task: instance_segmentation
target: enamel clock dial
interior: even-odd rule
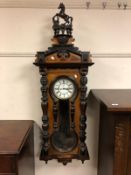
[[[56,98],[63,100],[68,99],[72,97],[75,91],[75,87],[73,81],[69,80],[71,79],[65,78],[58,78],[60,79],[56,80],[53,86],[53,92]]]

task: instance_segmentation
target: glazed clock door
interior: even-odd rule
[[[77,91],[78,87],[75,81],[67,76],[58,76],[51,84],[50,89],[50,93],[54,102],[55,101],[59,110],[56,121],[57,123],[59,119],[59,128],[52,134],[51,139],[51,143],[53,147],[57,150],[61,152],[68,152],[72,150],[75,148],[78,142],[78,138],[76,133],[74,129],[72,129],[71,124],[71,122],[74,123],[74,118],[71,119],[71,103],[74,103],[74,101],[76,97],[78,92]]]

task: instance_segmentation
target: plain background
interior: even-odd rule
[[[35,57],[1,57],[0,58],[0,119],[28,119],[35,120],[37,124],[41,127],[41,119],[42,113],[40,105],[40,101],[41,95],[40,90],[39,73],[37,68],[33,64]],[[82,50],[88,51],[99,54],[99,53],[114,54],[112,53],[126,54],[131,53],[131,11],[117,10],[67,10],[67,13],[74,17],[73,26],[74,30],[73,35],[76,40],[75,45],[77,46]],[[0,54],[17,53],[21,54],[22,53],[33,53],[47,49],[51,44],[50,38],[51,39],[53,35],[52,26],[52,16],[56,14],[57,10],[31,9],[0,9]],[[40,139],[38,134],[35,135],[35,149],[36,175],[50,174],[57,175],[65,174],[72,175],[97,175],[97,160],[98,138],[98,121],[97,116],[91,115],[93,110],[94,109],[89,109],[88,113],[87,142],[91,160],[82,165],[80,161],[73,160],[73,163],[63,166],[62,164],[58,164],[55,160],[51,161],[46,166],[44,162],[39,161],[39,145]],[[90,68],[88,77],[89,81],[88,86],[88,93],[90,89],[111,88],[127,89],[131,88],[131,58],[93,58],[95,65]]]

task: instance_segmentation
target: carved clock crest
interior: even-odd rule
[[[42,120],[42,127],[43,135],[42,140],[43,142],[41,151],[40,160],[49,161],[47,160],[56,159],[61,162],[65,165],[73,159],[77,159],[83,162],[89,159],[88,149],[85,142],[86,136],[86,131],[85,133],[86,125],[86,111],[87,99],[86,95],[87,89],[87,79],[88,67],[93,64],[90,58],[90,52],[83,52],[73,45],[74,40],[72,36],[72,24],[73,18],[69,16],[65,13],[65,7],[63,3],[60,3],[59,8],[60,12],[56,14],[53,18],[53,24],[54,36],[52,40],[53,44],[44,52],[37,52],[36,59],[34,63],[39,69],[41,76],[41,84],[42,100],[41,105],[43,113]]]

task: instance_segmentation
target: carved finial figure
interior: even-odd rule
[[[59,7],[57,8],[60,9],[60,12],[55,15],[52,20],[53,20],[53,24],[54,36],[64,35],[71,36],[72,34],[72,24],[73,18],[69,16],[66,14],[65,13],[65,7],[63,3],[60,3]],[[60,22],[63,21],[65,22]]]
[[[62,3],[61,2],[58,8],[59,9],[61,9],[59,13],[59,14],[63,15],[61,14],[65,14],[65,5]]]

